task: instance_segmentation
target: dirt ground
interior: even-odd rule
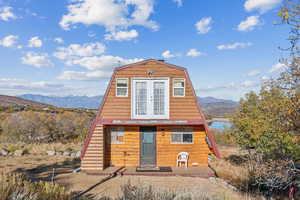
[[[72,171],[80,166],[80,160],[64,156],[31,155],[27,155],[18,157],[14,156],[5,157],[1,157],[0,168],[0,172],[18,172],[26,174],[33,181],[41,180],[46,181],[51,181],[54,177],[55,182],[66,187],[69,192],[74,191],[78,192],[83,191],[100,181],[105,176],[94,175],[90,175],[83,173],[72,173]],[[220,197],[223,199],[243,199],[239,193],[221,184],[213,182],[211,180],[203,178],[187,177],[176,176],[170,177],[148,176],[117,176],[98,186],[92,190],[87,194],[98,196],[96,197],[105,196],[115,197],[121,194],[121,186],[130,182],[133,185],[143,186],[146,185],[152,185],[154,190],[165,191],[169,191],[182,192],[186,191],[198,193],[204,193],[210,196],[215,196]]]

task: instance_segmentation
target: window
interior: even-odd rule
[[[175,128],[172,130],[171,143],[178,144],[189,144],[193,143],[193,131],[192,127],[178,127],[180,128]]]
[[[169,79],[167,78],[145,79],[143,78],[133,78],[132,85],[132,119],[169,119]]]
[[[111,144],[117,144],[124,143],[124,127],[111,127],[110,130],[110,134]]]
[[[128,95],[128,79],[126,78],[120,78],[116,79],[116,96],[119,97],[127,97]]]
[[[181,78],[174,78],[173,81],[173,96],[176,97],[184,97],[185,95],[185,79]]]

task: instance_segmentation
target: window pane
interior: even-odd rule
[[[174,88],[174,96],[184,96],[184,88]]]
[[[117,87],[127,87],[127,84],[128,80],[126,79],[117,79]]]
[[[182,141],[182,135],[181,134],[173,133],[172,134],[172,142],[175,143],[181,143]]]
[[[127,88],[117,88],[117,96],[127,96]]]
[[[183,134],[183,142],[186,143],[192,143],[193,141],[193,135],[191,134]]]
[[[123,143],[124,139],[124,128],[122,127],[111,127],[111,143]]]
[[[174,86],[172,87],[184,87],[184,79],[174,79]]]
[[[164,89],[165,85],[164,82],[154,82],[154,111],[154,115],[164,115],[165,111],[165,87]]]
[[[136,98],[135,96],[136,106],[135,104],[136,108],[135,111],[136,115],[147,115],[147,82],[136,82]]]

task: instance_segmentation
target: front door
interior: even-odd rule
[[[156,165],[156,127],[140,127],[140,138],[141,142],[140,155],[140,165],[143,166],[150,166],[155,167]]]

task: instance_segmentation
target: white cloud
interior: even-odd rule
[[[259,18],[259,16],[251,16],[249,17],[245,20],[240,23],[237,28],[237,30],[246,32],[249,31],[255,30],[254,29],[255,27],[262,24],[262,23]]]
[[[81,66],[90,70],[111,70],[114,68],[119,66],[137,62],[143,60],[141,59],[136,58],[132,59],[125,59],[121,57],[108,55],[102,55],[100,56],[85,57],[69,60],[68,60],[66,64],[71,66],[72,65],[77,65]]]
[[[256,76],[258,76],[261,72],[259,70],[256,70],[249,72],[247,75],[251,77]]]
[[[0,40],[0,46],[7,47],[15,47],[17,43],[17,41],[19,37],[15,35],[9,35]]]
[[[72,25],[80,23],[86,25],[91,25],[95,24],[104,26],[108,32],[114,31],[120,29],[125,29],[130,26],[135,25],[139,25],[147,27],[156,30],[158,29],[158,25],[153,21],[149,19],[152,12],[153,14],[154,0],[121,0],[117,1],[113,0],[72,0],[68,8],[68,13],[61,18],[60,25],[65,30],[72,28]]]
[[[8,6],[6,6],[1,8],[0,9],[0,20],[9,21],[11,19],[15,19],[17,18],[13,12],[12,13],[13,8]]]
[[[247,80],[243,82],[242,81],[241,86],[249,88],[247,87],[253,87],[258,85],[260,83],[258,83],[254,81],[251,81]]]
[[[196,23],[195,25],[198,32],[198,34],[205,34],[209,32],[211,30],[212,26],[211,27],[212,23],[212,18],[210,17],[205,17],[203,18]]]
[[[28,47],[35,48],[37,48],[42,47],[43,43],[42,40],[38,39],[40,38],[36,36],[37,37],[33,37],[29,40],[28,45]]]
[[[108,78],[111,76],[111,72],[109,70],[108,72],[104,71],[99,71],[87,72],[69,71],[65,71],[60,75],[59,74],[58,79],[63,80],[78,80],[85,81],[100,80],[104,78]]]
[[[273,65],[270,70],[269,73],[273,73],[279,71],[281,71],[287,68],[287,65],[283,63],[277,63]]]
[[[167,50],[162,53],[162,57],[167,58],[172,58],[176,56],[172,54],[171,54],[170,50]]]
[[[22,63],[28,65],[32,65],[32,66],[40,68],[41,67],[48,67],[53,66],[53,64],[50,60],[48,56],[48,54],[44,53],[27,52],[21,59],[22,59]]]
[[[222,50],[233,50],[239,48],[245,48],[253,45],[251,44],[253,43],[248,42],[246,43],[240,42],[236,42],[232,44],[222,45],[217,46],[217,49]]]
[[[134,29],[129,31],[124,31],[112,32],[108,34],[105,34],[105,39],[108,40],[115,40],[119,41],[126,40],[131,40],[137,37],[138,37],[139,33],[135,30]]]
[[[174,0],[172,1],[176,3],[178,7],[181,7],[183,4],[183,0]]]
[[[63,38],[57,37],[53,39],[53,41],[59,44],[60,44],[64,43],[64,40],[62,39]]]
[[[188,56],[195,57],[203,55],[205,55],[205,54],[201,52],[196,49],[191,49],[185,54]]]
[[[58,47],[57,50],[53,55],[58,58],[62,60],[71,59],[74,57],[91,56],[99,55],[105,52],[106,46],[101,43],[98,42],[94,43],[86,43],[82,45],[78,44],[72,44],[67,47]]]
[[[260,79],[263,81],[268,81],[270,78],[267,76],[262,76]]]
[[[247,0],[244,5],[244,8],[248,11],[258,10],[262,13],[263,13],[274,8],[280,3],[283,1],[281,0]]]

